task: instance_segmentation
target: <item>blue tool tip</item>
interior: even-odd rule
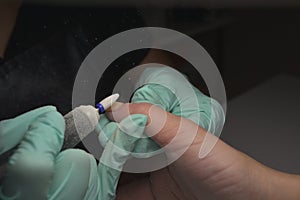
[[[95,107],[98,108],[100,114],[105,113],[105,110],[102,104],[98,103],[97,103]]]

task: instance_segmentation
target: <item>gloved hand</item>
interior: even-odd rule
[[[252,199],[299,199],[300,195],[299,189],[300,181],[299,175],[288,174],[277,171],[265,166],[239,151],[233,148],[222,141],[217,139],[214,147],[207,156],[203,157],[198,156],[199,151],[205,144],[204,138],[208,138],[207,142],[216,141],[217,137],[209,133],[201,127],[191,121],[198,122],[197,118],[190,117],[193,110],[184,109],[190,104],[184,104],[189,101],[188,97],[175,99],[172,94],[182,91],[184,85],[179,79],[174,79],[166,72],[170,70],[152,69],[142,76],[142,83],[150,83],[137,91],[132,98],[134,102],[149,102],[147,103],[135,103],[125,105],[114,111],[113,118],[119,121],[128,114],[143,114],[148,116],[150,121],[154,121],[153,126],[160,125],[159,121],[152,118],[152,116],[161,116],[166,115],[166,120],[162,128],[158,132],[154,132],[148,124],[145,129],[145,133],[162,146],[170,143],[179,135],[181,140],[177,140],[179,145],[174,145],[175,148],[166,150],[167,154],[172,156],[174,150],[182,147],[180,144],[185,142],[185,139],[191,137],[191,130],[196,130],[193,140],[182,156],[166,167],[151,173],[145,178],[124,184],[118,188],[117,200],[158,199],[166,199],[171,200],[179,199],[183,200],[188,199],[196,199],[200,200],[215,199],[229,200]],[[216,104],[212,108],[211,118],[216,121],[213,123],[223,122],[223,115],[220,107]],[[200,119],[199,124],[207,128],[208,115],[204,115]],[[198,111],[207,112],[207,104],[201,102],[199,98],[200,106]],[[171,92],[155,83],[166,82],[174,93]],[[169,112],[152,105],[154,103],[165,109],[170,110]],[[219,112],[221,118],[212,118],[213,115],[217,116]],[[176,111],[178,106],[182,107],[181,112]],[[129,112],[123,112],[126,107]],[[182,125],[180,131],[178,131],[180,125]],[[156,80],[153,84],[150,81]]]
[[[220,130],[223,126],[225,118],[223,110],[218,102],[202,93],[190,83],[186,77],[174,69],[169,67],[150,67],[145,69],[136,85],[137,90],[135,92],[131,100],[132,103],[148,103],[156,105],[169,112],[175,115],[183,117],[191,120],[210,132],[218,136],[220,135]]]
[[[25,199],[32,199],[39,198],[46,195],[48,184],[48,179],[52,174],[56,157],[62,146],[65,126],[63,118],[56,110],[56,108],[51,106],[47,106],[28,112],[13,119],[5,120],[0,122],[0,155],[13,148],[17,147],[13,154],[9,159],[6,168],[6,173],[0,191],[0,199],[16,199],[20,198]]]
[[[17,147],[12,156],[10,157],[0,189],[0,199],[51,199],[55,200],[76,199],[80,200],[84,199],[89,200],[101,199],[102,200],[114,198],[117,184],[122,167],[135,144],[137,138],[126,135],[129,133],[140,135],[144,132],[140,127],[144,127],[147,119],[144,115],[132,115],[126,118],[119,123],[109,121],[105,115],[101,115],[99,123],[95,131],[99,132],[99,138],[103,137],[104,133],[110,138],[101,141],[105,149],[101,161],[98,166],[93,156],[81,150],[75,149],[70,149],[60,152],[62,146],[65,124],[62,116],[56,111],[55,107],[47,106],[29,112],[12,119],[6,120],[0,122],[0,155],[13,148]],[[108,167],[112,165],[120,167],[116,169]],[[114,146],[115,144],[119,149]]]
[[[156,105],[173,114],[189,119],[215,134],[219,135],[224,122],[224,114],[220,105],[214,100],[202,94],[198,89],[194,88],[182,74],[171,68],[167,67],[161,68],[149,68],[144,71],[137,85],[139,87],[133,95],[132,100],[133,103],[148,103]],[[146,158],[155,155],[160,146],[151,139],[143,137],[134,139],[134,147],[132,142],[127,143],[130,136],[124,135],[119,142],[116,138],[116,143],[120,144],[122,147],[132,151],[132,156]],[[108,150],[115,153],[107,154],[113,158],[114,162],[107,163],[110,166],[117,166],[118,169],[122,169],[124,162],[124,157],[131,155],[128,153],[124,156],[112,147]],[[110,126],[105,126],[109,128],[104,128],[99,137],[103,144],[109,138],[114,138],[110,135],[113,133],[109,129]],[[109,113],[109,117],[117,121],[122,121],[117,119],[119,117],[123,120],[123,116],[113,116],[114,111]],[[119,115],[123,111],[115,110]],[[109,158],[103,154],[102,158]],[[140,131],[138,135],[142,136]],[[107,167],[108,171],[111,169]]]
[[[114,198],[115,192],[121,169],[131,152],[135,152],[137,157],[141,153],[145,153],[151,156],[152,152],[159,148],[157,144],[148,138],[138,139],[143,133],[147,118],[143,115],[132,115],[122,120],[119,124],[115,122],[110,122],[103,114],[100,118],[99,125],[96,130],[99,134],[99,138],[101,143],[105,148],[98,166],[92,156],[80,150],[69,150],[59,153],[63,140],[64,124],[61,115],[58,114],[53,107],[46,107],[32,111],[14,119],[1,122],[1,135],[0,146],[1,154],[21,143],[15,154],[10,158],[10,162],[7,179],[14,180],[18,180],[24,169],[31,172],[36,171],[39,175],[37,179],[33,180],[28,172],[26,177],[21,177],[21,179],[26,181],[25,187],[18,188],[22,195],[27,194],[31,194],[31,200],[34,194],[40,199],[48,191],[48,199],[110,199]],[[178,115],[188,118],[201,125],[205,128],[216,127],[220,124],[222,124],[224,119],[222,110],[217,102],[211,100],[192,87],[184,77],[173,69],[167,68],[146,70],[139,81],[146,85],[136,91],[132,99],[133,102],[147,102],[158,105],[166,110]],[[196,100],[188,98],[190,89],[196,93]],[[41,190],[31,190],[38,185],[40,186]],[[11,186],[15,184],[8,181],[7,185]],[[129,136],[128,133],[130,133],[138,137]],[[43,191],[36,195],[36,191]],[[212,120],[212,125],[210,125],[210,117]],[[2,196],[3,200],[7,197]],[[49,184],[49,191],[47,189]]]
[[[129,133],[135,134],[139,136],[143,134],[144,129],[140,128],[145,126],[147,120],[146,116],[139,114],[129,116],[122,120],[120,123],[112,122],[103,114],[102,114],[99,121],[99,125],[95,128],[95,132],[99,134],[99,139],[104,149],[98,166],[93,156],[81,150],[73,149],[69,149],[62,152],[57,156],[56,161],[54,177],[48,195],[48,199],[59,200],[71,199],[76,200],[109,200],[114,199],[118,181],[123,166],[135,145],[137,138],[127,135]],[[113,168],[110,166],[116,166]]]
[[[191,120],[202,127],[209,132],[219,137],[224,124],[225,118],[223,110],[219,103],[213,99],[208,97],[202,93],[189,82],[186,77],[174,69],[169,67],[153,67],[149,68],[146,68],[139,79],[136,85],[137,90],[136,90],[131,99],[131,103],[148,103],[156,105],[169,112],[175,115],[183,117]],[[137,145],[134,150],[134,156],[139,157],[150,157],[157,153],[160,147],[155,142],[148,138],[142,138],[137,141]]]

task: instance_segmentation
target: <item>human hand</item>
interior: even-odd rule
[[[3,154],[14,148],[14,151],[8,159],[8,163],[5,167],[3,180],[0,185],[0,199],[50,199],[59,200],[70,199],[79,200],[110,199],[114,198],[118,180],[121,170],[110,168],[109,164],[117,159],[120,166],[126,161],[127,157],[126,153],[115,157],[116,152],[112,144],[122,147],[130,152],[135,145],[135,141],[122,132],[125,126],[127,131],[137,134],[142,134],[144,130],[136,127],[144,126],[147,120],[145,116],[141,115],[132,115],[118,123],[109,121],[105,115],[101,115],[99,123],[95,131],[99,133],[99,137],[103,137],[104,131],[106,135],[105,140],[100,140],[105,148],[101,161],[98,166],[95,159],[92,155],[77,149],[70,149],[60,152],[62,146],[65,124],[62,116],[56,111],[55,107],[47,106],[28,112],[13,119],[5,120],[0,122],[0,154],[2,159]]]
[[[134,93],[130,102],[137,103],[148,103],[156,105],[173,114],[179,116],[189,119],[215,135],[219,136],[221,132],[225,119],[224,113],[222,108],[218,102],[211,98],[210,98],[203,94],[196,88],[179,72],[169,67],[150,67],[145,69],[136,84],[136,88],[138,88]],[[148,138],[140,138],[134,150],[134,156],[141,154],[141,158],[150,157],[157,154],[159,147],[154,141]],[[212,145],[207,145],[200,153],[201,153],[203,157]],[[164,116],[156,116],[155,119],[163,124]],[[159,129],[158,123],[157,126],[153,128]],[[114,116],[117,118],[121,116]]]
[[[188,119],[188,113],[184,116],[180,112],[172,114],[173,109],[168,109],[170,104],[175,103],[174,98],[169,97],[173,95],[165,89],[154,84],[149,86],[141,88],[138,92],[137,98],[135,93],[132,99],[139,99],[136,102],[148,102],[146,103],[126,104],[113,111],[109,116],[117,121],[130,114],[140,113],[148,116],[148,124],[144,132],[164,148],[175,138],[179,138],[171,146],[165,149],[169,159],[174,158],[174,152],[178,152],[188,145],[188,147],[182,156],[166,168],[153,172],[148,176],[120,185],[117,194],[117,199],[216,199],[298,199],[300,195],[299,190],[300,177],[296,175],[290,175],[273,170],[261,164],[244,154],[231,147],[206,130],[205,124],[198,123],[200,126]],[[206,145],[215,147],[208,151],[201,157],[199,153],[203,146],[208,146]],[[156,118],[162,118],[159,116],[166,116],[163,127]],[[187,138],[191,138],[192,142],[191,144],[186,143]],[[178,83],[173,81],[173,87],[177,88]],[[152,127],[160,127],[159,131]],[[160,79],[159,74],[156,74],[158,80]],[[159,107],[151,105],[153,104],[159,105]]]
[[[47,181],[52,174],[55,162],[55,158],[60,150],[63,140],[64,130],[65,126],[63,118],[56,110],[56,108],[51,106],[46,106],[26,113],[12,119],[0,121],[0,155],[14,148],[15,148],[13,154],[9,157],[7,166],[6,166],[4,179],[1,185],[1,199],[5,199],[11,197],[27,199],[28,197],[35,198],[45,195],[48,184]]]
[[[165,115],[167,116],[166,122],[163,127],[159,132],[152,136],[152,139],[162,146],[168,145],[175,136],[179,138],[172,146],[165,150],[170,160],[174,156],[174,152],[180,151],[183,146],[186,137],[195,137],[192,143],[182,156],[166,168],[151,173],[149,179],[146,178],[120,186],[117,195],[117,199],[146,199],[145,195],[149,194],[148,199],[246,199],[268,199],[268,190],[270,178],[270,169],[260,164],[244,154],[232,148],[220,140],[216,144],[210,153],[203,158],[199,158],[199,153],[205,137],[210,137],[207,141],[216,140],[214,136],[190,120],[179,117],[167,112],[160,108],[147,103],[141,103],[137,104],[126,104],[115,111],[114,116],[123,116],[129,108],[131,114],[138,113],[147,114],[149,118],[145,133],[151,135],[153,134],[151,126],[155,126],[155,121],[150,118],[154,116]],[[197,129],[197,134],[190,136],[190,133]]]
[[[165,110],[173,113],[174,115],[181,116],[190,120],[213,132],[217,135],[219,134],[224,122],[224,115],[221,107],[217,102],[204,95],[190,84],[185,77],[173,69],[166,67],[155,67],[146,69],[139,81],[138,85],[144,85],[135,92],[132,98],[132,102],[145,102],[157,105]],[[154,130],[157,130],[157,127],[162,127],[160,122],[164,121],[163,116],[166,114],[155,114],[154,111],[147,115],[151,115],[151,126],[148,125],[147,131],[152,136]],[[125,115],[130,113],[123,108],[121,112],[115,112],[114,118],[118,121]],[[190,139],[184,138],[186,139],[180,141],[182,146],[186,146],[183,141],[188,142],[192,142],[193,138],[192,133],[190,133]],[[206,141],[208,147],[213,145],[214,141]],[[208,140],[204,136],[203,141]],[[147,114],[147,112],[142,112],[140,113]],[[190,129],[195,132],[196,129]],[[198,157],[201,155],[193,155]],[[140,103],[138,108],[141,108]],[[204,157],[206,152],[204,150]],[[171,132],[176,130],[170,130]],[[152,141],[148,141],[149,144]],[[153,150],[152,148],[147,150]]]

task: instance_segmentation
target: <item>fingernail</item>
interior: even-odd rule
[[[111,107],[106,110],[106,112],[111,112],[115,111],[121,107],[121,106],[125,104],[120,102],[116,102],[114,103],[113,103]]]

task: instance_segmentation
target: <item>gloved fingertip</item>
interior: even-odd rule
[[[52,111],[52,112],[45,113],[44,117],[42,118],[41,122],[47,124],[53,128],[56,128],[59,132],[60,134],[64,134],[65,130],[65,123],[64,118],[60,113],[56,111]]]
[[[119,125],[120,130],[125,133],[130,133],[130,135],[134,134],[136,134],[132,136],[139,137],[143,134],[145,126],[146,126],[148,118],[146,115],[142,114],[134,114],[130,115],[121,121]]]
[[[102,127],[97,125],[95,130],[98,134],[99,133],[98,137],[100,144],[104,147],[105,147],[107,143],[110,139],[115,131],[118,127],[118,123],[114,122],[111,122]]]
[[[0,140],[0,154],[1,154],[14,147],[21,141],[29,127],[37,118],[49,112],[56,112],[56,108],[53,106],[44,106],[25,113],[14,118],[1,121],[0,124],[0,138],[2,138],[2,140]]]
[[[34,119],[49,112],[56,112],[57,110],[55,106],[42,106],[44,107],[37,108],[35,109],[18,116],[11,120],[22,121],[26,119]]]
[[[131,99],[131,102],[136,103],[148,103],[156,105],[162,108],[167,111],[171,111],[174,106],[176,106],[177,102],[178,102],[174,92],[167,87],[158,83],[148,83],[135,91]]]
[[[63,116],[59,112],[55,111],[50,111],[39,117],[30,125],[25,135],[18,148],[15,152],[10,158],[8,167],[12,170],[18,172],[23,173],[35,171],[39,171],[43,173],[51,173],[54,162],[54,159],[60,150],[62,146],[64,135],[65,125]]]

